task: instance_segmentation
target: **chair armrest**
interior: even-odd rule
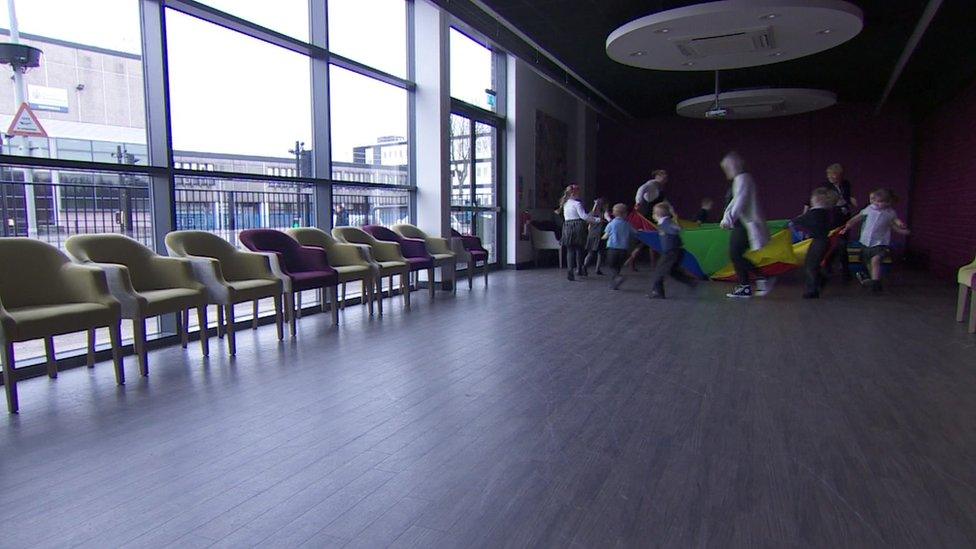
[[[4,335],[10,333],[14,330],[16,324],[14,320],[6,310],[2,303],[2,299],[0,299],[0,340],[6,339]]]
[[[404,257],[401,252],[400,246],[397,242],[378,241],[372,245],[372,256],[378,261],[403,261]]]
[[[184,288],[196,290],[203,290],[204,286],[195,278],[192,263],[189,259],[173,257],[159,256],[150,257],[150,265],[153,272],[158,273],[160,281],[164,283],[166,288]]]
[[[327,252],[322,248],[307,246],[302,246],[298,248],[298,254],[302,262],[312,270],[326,271],[331,269]]]
[[[280,280],[280,276],[273,272],[270,259],[266,253],[236,251],[232,256],[223,267],[225,275],[230,280],[261,279]]]
[[[480,238],[476,236],[472,235],[463,235],[460,237],[464,245],[466,250],[477,250],[486,251],[483,247]]]
[[[226,303],[229,299],[229,294],[230,288],[225,278],[219,261],[212,258],[195,256],[189,258],[194,276],[205,288],[211,303]]]
[[[342,243],[342,245],[354,246],[358,251],[362,260],[369,264],[373,265],[377,261],[374,257],[372,250],[372,247],[366,244],[350,243]]]
[[[419,257],[426,258],[430,257],[424,240],[404,237],[401,237],[400,245],[402,254],[405,257],[415,258]]]
[[[329,263],[334,266],[369,266],[371,262],[371,256],[369,253],[369,246],[343,243],[334,243],[327,252]],[[362,254],[364,250],[367,255]]]
[[[451,249],[454,254],[458,257],[465,261],[470,258],[470,253],[465,247],[462,238],[458,237],[452,237],[450,241],[451,243]]]
[[[120,303],[110,294],[104,270],[95,266],[66,263],[61,268],[60,272],[63,290],[68,298],[75,302],[99,303],[108,306],[118,312],[120,311]]]
[[[292,278],[282,265],[281,253],[270,251],[261,251],[259,252],[248,252],[264,256],[267,258],[269,267],[275,278],[281,281],[283,290],[286,293],[291,292],[292,284],[291,286]],[[251,277],[242,277],[246,279]]]
[[[81,265],[96,267],[104,273],[109,293],[121,304],[121,313],[123,317],[131,318],[148,305],[147,299],[140,297],[132,284],[129,269],[124,265],[108,263],[85,262]]]
[[[427,237],[426,242],[427,247],[430,253],[435,254],[442,254],[453,253],[448,239],[437,237]]]

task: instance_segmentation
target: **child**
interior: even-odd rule
[[[612,209],[614,219],[607,224],[604,230],[604,237],[606,241],[606,260],[612,275],[611,282],[611,289],[618,290],[625,278],[619,273],[624,262],[628,257],[631,239],[636,236],[636,231],[626,219],[628,212],[627,205],[618,202]]]
[[[656,265],[651,278],[652,290],[647,296],[652,299],[665,299],[663,280],[668,274],[680,282],[690,286],[695,286],[695,280],[684,272],[681,267],[681,261],[685,253],[680,235],[681,229],[675,220],[676,216],[670,204],[666,202],[662,202],[653,207],[652,215],[657,226],[661,244],[661,256]]]
[[[844,234],[855,226],[863,222],[859,241],[863,247],[861,254],[862,265],[869,269],[870,278],[862,273],[858,273],[862,285],[870,286],[873,292],[878,293],[882,291],[881,275],[882,260],[890,255],[891,230],[903,235],[908,235],[909,231],[905,223],[898,218],[891,205],[898,199],[890,189],[882,188],[870,192],[870,205],[849,220],[842,231]]]
[[[713,206],[713,200],[708,197],[704,197],[701,202],[701,208],[696,217],[695,221],[700,225],[708,222],[709,213]]]
[[[609,220],[606,202],[605,198],[599,198],[595,200],[594,205],[590,213],[591,216],[599,219],[599,221],[590,224],[587,238],[586,247],[587,254],[584,261],[583,273],[586,275],[589,268],[596,264],[596,275],[602,275],[603,273],[600,269],[606,262],[606,243],[603,238],[604,230]]]
[[[836,193],[825,187],[819,187],[812,192],[810,199],[811,208],[802,215],[792,220],[791,224],[801,228],[808,232],[812,240],[807,252],[804,268],[806,283],[806,290],[802,297],[806,299],[819,298],[823,277],[821,270],[821,264],[829,248],[829,241],[828,234],[833,225],[833,213],[832,209],[836,203],[837,197]]]
[[[567,186],[560,201],[560,206],[564,219],[561,240],[561,244],[567,248],[567,257],[568,267],[567,278],[571,281],[575,280],[575,275],[583,276],[583,261],[584,257],[583,250],[586,244],[588,227],[588,222],[598,222],[598,219],[587,214],[580,201],[580,190],[578,185],[572,184]]]

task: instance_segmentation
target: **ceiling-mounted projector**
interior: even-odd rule
[[[705,118],[710,119],[718,119],[727,117],[730,113],[728,109],[719,107],[708,110],[704,114]]]

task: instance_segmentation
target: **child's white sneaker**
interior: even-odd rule
[[[767,295],[772,289],[775,284],[776,278],[760,278],[755,281],[756,289],[754,295],[761,297]]]

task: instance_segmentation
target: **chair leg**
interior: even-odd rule
[[[282,298],[279,294],[274,297],[275,318],[276,328],[278,340],[280,341],[284,340],[283,317]]]
[[[434,298],[436,293],[435,282],[435,269],[432,267],[427,270],[428,277],[429,293],[430,298]],[[418,273],[418,282],[419,280],[419,271]]]
[[[225,327],[224,310],[222,305],[218,304],[216,305],[217,327],[217,332],[218,338],[223,338],[225,334]]]
[[[298,316],[296,310],[296,292],[290,292],[285,295],[285,300],[290,313],[290,335],[294,338],[297,334],[297,320]],[[300,305],[298,305],[299,309]]]
[[[9,413],[17,413],[19,409],[18,397],[16,385],[15,364],[14,350],[13,343],[4,341],[2,344],[2,357],[3,379]]]
[[[87,359],[86,364],[88,368],[94,368],[95,362],[95,354],[96,332],[94,328],[87,331]]]
[[[229,353],[232,357],[236,355],[236,341],[234,319],[234,304],[231,303],[224,306],[224,313],[226,326],[225,327],[225,331],[227,339]]]
[[[409,271],[403,273],[400,275],[401,291],[403,293],[405,306],[408,310],[410,307],[410,293],[411,293],[409,285]],[[392,292],[392,284],[391,286],[391,294]]]
[[[134,349],[137,355],[141,376],[148,376],[148,358],[146,346],[146,334],[145,319],[140,317],[132,319],[134,343]]]
[[[252,330],[256,330],[258,328],[259,306],[259,300],[255,299],[252,305],[252,319],[251,326]]]
[[[475,267],[475,261],[472,259],[468,264],[467,268],[467,272],[469,285],[469,290],[473,290],[473,282]]]
[[[488,283],[489,265],[488,260],[486,259],[483,266],[483,273],[485,286],[487,287]]]
[[[963,322],[965,318],[965,310],[970,291],[972,291],[969,287],[964,284],[959,284],[956,315],[956,322]]]
[[[48,376],[53,379],[57,379],[58,374],[53,337],[53,336],[44,337],[47,370]]]
[[[115,322],[108,326],[113,362],[117,384],[124,385],[125,381],[124,367],[121,346],[121,326],[120,322]]]
[[[207,307],[206,305],[198,305],[197,310],[201,350],[202,356],[209,356],[209,334],[208,330]]]
[[[976,290],[970,292],[971,295],[970,300],[970,307],[969,316],[968,333],[976,333]]]
[[[451,273],[452,295],[456,295],[457,285],[457,265],[456,261],[450,265]]]
[[[372,282],[365,278],[361,279],[361,280],[362,294],[361,292],[363,302],[367,305],[369,317],[374,315],[373,288]]]
[[[294,296],[293,300],[296,304],[295,311],[297,318],[301,318],[303,305],[302,304],[302,294],[301,290],[296,292],[293,292]]]
[[[393,275],[389,275],[389,297],[393,298],[394,292],[393,279]],[[402,274],[401,276],[401,287],[402,285]]]
[[[184,309],[176,312],[176,324],[177,332],[180,338],[182,348],[186,349],[188,345],[188,332],[187,325],[185,322]]]
[[[331,313],[333,325],[334,327],[338,327],[339,323],[338,288],[336,286],[332,286],[327,290],[331,303]]]
[[[373,287],[373,298],[376,302],[378,313],[381,317],[383,314],[383,299],[384,299],[382,291],[382,276],[376,276],[369,282]]]
[[[345,307],[347,291],[347,287],[346,283],[343,283],[342,286],[341,300],[340,300],[338,305],[341,309]]]

